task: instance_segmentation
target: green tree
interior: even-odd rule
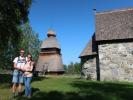
[[[40,51],[41,40],[40,42],[38,33],[34,32],[29,24],[30,23],[27,23],[22,26],[22,31],[23,33],[21,37],[20,48],[24,48],[24,49],[26,53],[26,54],[31,53],[33,57],[34,60],[36,61],[38,59],[38,55]]]
[[[66,73],[67,69],[67,65],[65,64],[63,66]]]
[[[26,55],[29,53],[31,53],[33,57],[33,60],[37,61],[39,52],[40,51],[40,47],[41,41],[39,40],[38,33],[36,33],[34,32],[29,24],[30,23],[25,23],[24,25],[20,25],[22,26],[18,28],[20,28],[22,33],[20,37],[20,43],[19,41],[17,48],[19,49],[13,48],[13,47],[9,41],[8,46],[8,47],[4,52],[0,52],[0,55],[2,55],[0,58],[0,65],[2,68],[3,69],[11,69],[12,67],[13,62],[12,64],[12,62],[15,57],[18,56],[19,56],[19,52],[20,48],[24,48]]]
[[[68,64],[66,71],[67,74],[80,74],[81,70],[81,66],[80,63],[76,62],[75,63],[71,62],[72,63]]]
[[[12,60],[17,53],[18,53],[19,49],[19,42],[21,41],[20,39],[22,35],[22,31],[20,27],[20,25],[21,25],[28,21],[28,15],[30,6],[32,2],[32,0],[0,0],[0,67],[5,68],[7,68],[8,65],[11,69],[12,64]]]
[[[81,64],[77,62],[74,64],[75,70],[76,73],[80,73],[81,71]]]
[[[16,48],[19,42],[19,39],[22,33],[21,34],[21,30],[19,30],[18,26],[28,21],[28,18],[29,8],[31,4],[32,0],[0,0],[0,52],[5,52],[5,50],[7,50],[10,43],[11,48]]]

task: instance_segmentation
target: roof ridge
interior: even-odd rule
[[[133,8],[124,8],[120,9],[117,9],[109,10],[101,12],[96,12],[96,15],[105,14],[117,12],[121,12],[126,11],[133,10]]]

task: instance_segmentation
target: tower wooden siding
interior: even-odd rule
[[[47,33],[48,38],[44,40],[41,46],[41,50],[38,61],[37,65],[36,70],[40,72],[47,71],[48,74],[60,74],[64,73],[63,63],[62,58],[60,46],[56,38],[56,34],[52,31],[48,31],[48,35]]]

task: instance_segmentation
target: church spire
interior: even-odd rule
[[[47,36],[50,37],[51,36],[56,37],[56,35],[55,31],[54,31],[51,29],[49,29],[47,33]]]

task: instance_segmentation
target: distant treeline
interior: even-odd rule
[[[66,65],[64,65],[65,73],[66,74],[80,74],[81,72],[81,64],[78,62],[73,63],[75,62],[71,62],[70,64]]]

